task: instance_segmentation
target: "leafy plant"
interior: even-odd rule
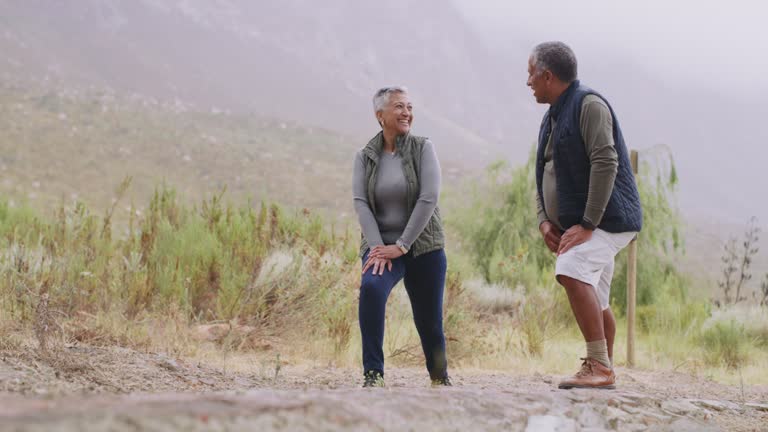
[[[731,369],[736,369],[742,366],[747,362],[748,358],[747,350],[749,345],[749,338],[743,326],[733,321],[727,322],[717,322],[711,327],[703,331],[701,338],[701,344],[705,353],[705,359],[707,363],[713,366],[717,366],[722,364]]]
[[[724,253],[721,259],[723,266],[721,271],[722,277],[718,284],[723,293],[724,304],[737,303],[747,299],[748,298],[742,295],[742,290],[747,282],[753,278],[750,269],[754,257],[759,251],[758,246],[760,228],[757,225],[757,221],[756,217],[752,217],[747,224],[744,235],[744,239],[740,253],[738,248],[736,238],[732,237],[724,244]],[[735,290],[735,294],[731,298],[731,292]]]

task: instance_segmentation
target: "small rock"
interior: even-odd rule
[[[584,407],[580,409],[577,419],[578,423],[583,427],[598,428],[604,428],[605,423],[602,417],[594,410],[588,407]]]
[[[670,416],[666,416],[647,411],[643,411],[642,414],[642,422],[647,426],[659,424],[668,422],[671,418]]]
[[[571,432],[576,430],[576,426],[574,420],[556,416],[546,415],[544,416],[530,416],[525,431],[528,432]]]
[[[575,402],[587,402],[593,398],[593,393],[588,391],[578,390],[568,390],[566,394],[567,398]]]
[[[615,430],[626,432],[636,432],[647,431],[648,427],[644,424],[632,423],[619,423],[618,427],[615,428]]]
[[[687,418],[680,418],[669,425],[667,430],[677,432],[710,432],[719,430],[716,426],[712,426],[699,423]]]
[[[177,372],[179,370],[179,366],[177,362],[175,360],[168,358],[163,358],[158,362],[159,366],[173,372]]]
[[[662,402],[661,407],[663,410],[674,414],[683,415],[687,415],[701,410],[700,408],[688,401],[683,399],[679,399],[675,400],[669,400]]]
[[[635,406],[631,405],[624,405],[620,408],[624,411],[630,414],[638,414],[644,411]]]
[[[616,399],[626,404],[636,405],[654,403],[655,399],[647,395],[639,393],[631,392],[622,392],[616,395]]]
[[[632,375],[626,373],[622,373],[624,374],[621,374],[621,380],[626,381],[633,382],[637,382],[637,378],[636,380]]]
[[[756,409],[756,410],[768,412],[768,404],[750,403],[746,403],[745,406],[749,408]]]
[[[608,421],[608,425],[615,430],[620,430],[618,426],[623,422],[627,422],[629,420],[629,416],[623,411],[613,407],[607,406],[605,413],[605,417]]]
[[[209,386],[215,386],[216,383],[217,382],[209,378],[203,377],[199,379],[199,382]]]
[[[706,409],[718,411],[732,410],[737,411],[741,411],[741,406],[735,403],[728,401],[706,400],[700,400],[697,399],[689,401],[693,404]]]

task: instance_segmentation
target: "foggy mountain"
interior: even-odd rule
[[[4,73],[46,76],[63,81],[97,85],[184,102],[204,111],[214,108],[257,113],[361,136],[361,145],[377,131],[370,100],[373,92],[382,85],[407,84],[417,105],[415,130],[444,145],[443,154],[457,160],[484,162],[499,155],[501,139],[514,136],[526,149],[530,141],[508,118],[515,115],[506,104],[511,86],[494,68],[494,61],[456,10],[436,0],[416,2],[402,0],[375,4],[345,0],[332,0],[321,5],[305,0],[270,2],[189,0],[167,1],[154,0],[0,1],[3,31],[0,37],[0,48],[5,54]]]
[[[0,78],[26,77],[65,86],[89,86],[173,101],[196,111],[250,113],[353,136],[363,145],[378,129],[372,114],[371,94],[382,85],[401,84],[410,87],[416,108],[415,132],[432,137],[443,161],[461,164],[466,170],[474,170],[502,156],[515,164],[524,161],[533,145],[544,106],[536,105],[526,84],[526,58],[537,40],[524,30],[512,27],[493,33],[465,16],[458,2],[399,0],[380,2],[330,0],[320,3],[304,0],[265,1],[223,0],[0,0]],[[686,78],[697,70],[677,70],[664,77],[656,76],[639,60],[623,53],[572,43],[578,57],[582,81],[602,92],[615,107],[629,146],[651,155],[670,148],[680,174],[680,205],[693,230],[722,227],[721,239],[738,234],[748,217],[757,215],[763,227],[768,219],[768,204],[764,199],[767,130],[760,123],[766,112],[758,95],[749,99],[730,93],[724,83],[695,84]],[[307,145],[308,154],[316,149]]]

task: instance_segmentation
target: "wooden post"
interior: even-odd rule
[[[627,283],[627,366],[632,368],[635,364],[635,327],[636,289],[637,265],[637,237],[634,238],[629,245],[628,252]],[[638,165],[638,152],[633,150],[630,155],[632,170],[635,175],[635,181],[637,181]]]

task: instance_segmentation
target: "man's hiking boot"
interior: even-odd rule
[[[433,387],[438,386],[452,386],[452,384],[449,376],[445,375],[447,376],[441,378],[431,379],[431,384]]]
[[[384,383],[383,374],[376,370],[371,370],[364,373],[364,381],[363,388],[372,387],[384,387]]]
[[[561,389],[583,388],[604,389],[615,389],[615,383],[616,377],[613,368],[606,366],[594,359],[590,358],[582,358],[583,361],[581,370],[571,377],[560,382],[558,386]]]

